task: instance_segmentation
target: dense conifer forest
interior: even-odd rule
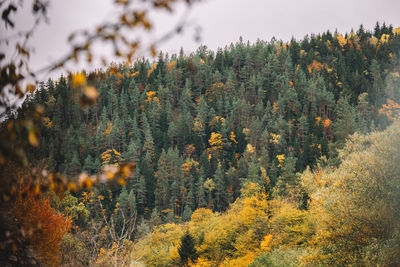
[[[23,120],[28,111],[38,107],[42,108],[39,139],[29,140],[40,144],[26,150],[31,168],[45,169],[67,181],[68,189],[63,197],[46,193],[48,208],[66,220],[60,227],[65,230],[53,234],[63,238],[52,253],[45,245],[34,250],[44,264],[116,266],[300,266],[348,266],[394,266],[400,261],[399,246],[399,165],[399,126],[397,122],[400,110],[400,28],[377,24],[372,32],[363,28],[344,34],[329,31],[286,42],[275,39],[251,43],[240,40],[214,52],[202,45],[194,52],[169,55],[161,52],[155,60],[139,59],[130,65],[113,63],[107,69],[63,75],[59,79],[43,82],[38,90],[30,94],[17,112],[8,111],[6,122]],[[136,170],[126,179],[108,177],[106,171],[133,162]],[[22,222],[26,216],[20,208],[26,206],[26,198],[16,201],[15,216]],[[91,177],[100,174],[100,183],[92,186]],[[87,84],[86,92],[75,89],[83,83]]]

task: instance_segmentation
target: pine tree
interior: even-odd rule
[[[118,206],[119,211],[114,215],[112,216],[115,216],[116,231],[120,234],[129,226],[125,225],[129,222],[136,223],[137,211],[136,203],[136,199],[133,190],[132,190],[128,193],[126,187],[123,187],[119,196],[117,200]]]
[[[252,160],[249,162],[248,167],[248,177],[247,175],[248,180],[252,182],[258,183],[261,181],[260,177],[261,179],[260,173],[260,169],[257,158],[256,157],[252,157]]]
[[[67,166],[66,173],[67,173],[72,176],[75,176],[80,172],[81,166],[77,151],[75,152],[72,157],[71,162],[67,164],[68,168]]]
[[[152,227],[157,226],[161,224],[162,224],[162,220],[160,216],[159,211],[158,212],[157,208],[154,208],[150,216],[149,223],[150,223]]]
[[[187,230],[186,232],[181,238],[181,243],[179,247],[178,246],[178,251],[180,258],[180,262],[182,266],[187,266],[189,259],[193,262],[197,259],[197,252],[195,246],[195,241],[191,234]]]
[[[217,211],[222,211],[225,206],[226,199],[225,182],[225,177],[223,169],[221,164],[218,164],[218,167],[214,175],[215,187],[215,196],[216,200],[215,205],[216,203],[215,208]]]
[[[356,115],[354,107],[351,106],[347,98],[341,98],[338,102],[336,107],[337,113],[337,117],[333,124],[334,129],[334,133],[336,138],[336,142],[340,145],[344,144],[344,143],[350,134],[354,133],[356,125]]]
[[[190,207],[188,206],[190,205],[185,205],[185,206],[182,216],[182,220],[185,221],[189,221],[191,217],[192,213],[192,211]]]
[[[155,200],[155,207],[161,210],[165,209],[168,207],[169,195],[169,178],[167,162],[166,155],[165,151],[163,150],[160,156],[158,163],[158,168],[156,173],[155,174],[156,179]]]
[[[198,183],[197,182],[196,187],[198,190],[197,194],[197,198],[196,205],[197,203],[197,208],[203,208],[207,206],[205,192],[204,184],[205,180],[205,176],[204,169],[201,167],[200,169]]]
[[[146,200],[147,190],[145,181],[144,176],[142,176],[139,172],[137,176],[138,177],[136,187],[136,195],[137,203],[139,214],[143,214],[146,207],[147,202]]]
[[[90,154],[86,157],[86,158],[84,162],[83,169],[89,173],[90,174],[94,173],[96,170],[96,168],[94,164],[94,161]]]

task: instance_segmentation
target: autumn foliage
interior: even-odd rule
[[[152,266],[174,266],[179,264],[178,249],[181,237],[188,231],[194,239],[197,260],[188,262],[190,266],[354,266],[395,266],[400,258],[398,250],[398,215],[397,210],[400,199],[397,191],[399,167],[397,163],[400,156],[399,137],[398,132],[400,127],[398,122],[382,133],[375,133],[365,136],[354,134],[340,154],[342,164],[337,168],[327,167],[318,169],[313,172],[306,170],[301,176],[301,184],[290,192],[294,195],[302,191],[307,192],[310,198],[307,209],[300,209],[293,198],[280,198],[268,199],[262,187],[255,183],[245,183],[241,191],[241,197],[234,202],[226,212],[222,214],[203,208],[194,211],[190,221],[184,224],[167,224],[156,227],[153,232],[138,241],[133,247],[132,253],[134,262]],[[382,154],[379,149],[383,149],[389,153]]]
[[[399,117],[400,107],[400,105],[394,101],[390,99],[387,99],[387,104],[383,104],[381,109],[379,109],[379,114],[382,114],[386,116],[390,121],[394,121],[395,119]]]
[[[59,213],[50,206],[50,197],[42,198],[34,194],[34,192],[25,187],[19,194],[12,210],[13,215],[21,226],[21,230],[27,241],[32,248],[36,257],[41,264],[49,266],[57,266],[60,260],[61,255],[60,250],[60,246],[63,236],[70,231],[72,223],[70,219],[64,215]]]
[[[372,37],[360,29],[360,34],[341,35],[328,33],[314,36],[299,43],[270,42],[247,45],[241,42],[215,54],[203,47],[190,56],[180,55],[160,55],[158,61],[139,60],[130,67],[123,65],[111,67],[107,70],[87,74],[83,72],[43,84],[17,116],[25,123],[23,112],[37,105],[43,110],[36,117],[41,130],[24,123],[30,166],[48,168],[49,187],[55,194],[68,189],[72,195],[63,199],[60,209],[52,199],[37,197],[47,192],[42,184],[34,184],[34,193],[27,189],[20,190],[13,212],[37,258],[43,265],[154,266],[335,266],[390,266],[399,261],[398,195],[399,125],[389,126],[399,118],[400,110],[399,67],[396,62],[399,37],[392,36],[387,40],[383,32]],[[75,102],[81,94],[92,96],[96,104],[83,109]],[[11,139],[18,120],[10,119],[3,127]],[[74,220],[75,226],[73,233],[66,235],[71,224],[68,218],[57,213],[50,204]],[[8,165],[7,150],[1,150],[0,165]],[[183,252],[183,239],[192,249]],[[59,261],[60,239],[63,261]],[[9,195],[4,194],[3,199],[15,199]],[[376,134],[377,129],[388,131]],[[40,172],[32,171],[32,178]],[[347,57],[357,59],[346,62]]]

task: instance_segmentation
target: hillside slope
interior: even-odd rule
[[[24,189],[33,194],[39,206],[45,202],[53,215],[64,214],[65,223],[74,230],[58,240],[56,260],[65,265],[130,265],[168,266],[185,265],[189,259],[194,266],[245,266],[253,262],[253,266],[342,265],[373,265],[392,266],[398,259],[398,219],[399,214],[398,175],[398,140],[400,108],[400,30],[378,25],[372,33],[363,29],[343,35],[336,32],[307,36],[302,40],[258,42],[254,44],[239,42],[213,52],[202,46],[192,54],[161,55],[153,63],[143,58],[130,65],[112,65],[102,71],[75,73],[42,83],[39,90],[29,96],[14,118],[12,114],[2,129],[6,135],[17,121],[26,125],[27,166],[16,171],[13,164],[2,164],[0,171],[19,181],[27,174],[33,182]],[[26,192],[13,185],[13,192],[21,195],[20,205],[29,210],[32,204],[23,197]],[[26,123],[30,112],[41,129]],[[51,193],[60,193],[69,190],[63,199]],[[50,241],[41,229],[36,229],[45,240]],[[29,221],[24,212],[17,215]]]
[[[181,245],[181,238],[187,230],[193,238],[196,250],[195,261],[191,266],[267,266],[396,266],[400,259],[399,247],[400,191],[400,168],[398,164],[400,157],[400,122],[396,123],[383,132],[375,132],[368,135],[354,134],[339,153],[342,163],[337,167],[318,167],[314,171],[306,170],[300,177],[300,185],[293,192],[305,190],[310,196],[307,209],[299,209],[296,202],[289,198],[276,198],[269,201],[258,184],[246,183],[243,188],[241,197],[234,202],[225,213],[214,213],[208,209],[199,209],[194,212],[190,221],[184,224],[167,224],[156,227],[153,232],[136,242],[131,253],[126,255],[133,262],[138,264],[142,262],[149,266],[174,266],[182,264],[178,250]]]
[[[137,163],[136,173],[127,184],[128,193],[132,189],[137,201],[137,210],[141,216],[149,216],[154,208],[171,218],[183,215],[185,207],[189,212],[204,206],[220,212],[240,195],[241,182],[250,181],[262,184],[269,193],[275,190],[278,195],[286,195],[288,189],[297,183],[297,172],[302,171],[308,166],[313,167],[321,156],[328,158],[331,165],[338,164],[336,149],[341,147],[349,135],[357,131],[364,133],[377,129],[384,129],[398,113],[400,100],[398,65],[400,38],[390,26],[376,27],[374,34],[361,28],[355,33],[343,35],[328,32],[285,43],[275,40],[253,44],[239,42],[216,52],[210,51],[204,46],[189,55],[161,55],[153,64],[144,59],[128,67],[115,65],[104,71],[77,74],[42,84],[42,89],[28,99],[19,114],[23,118],[24,110],[33,105],[43,106],[40,148],[32,149],[30,160],[46,166],[51,172],[59,172],[72,181],[83,171],[89,174],[97,173],[106,165],[133,161]],[[79,103],[82,93],[73,86],[82,78],[98,90],[100,95],[95,104],[82,109]],[[112,188],[113,200],[118,197],[120,190]],[[209,187],[203,190],[206,180]]]

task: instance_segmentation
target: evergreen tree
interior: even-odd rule
[[[193,262],[197,259],[197,252],[195,248],[195,241],[191,234],[187,230],[186,232],[181,238],[181,243],[179,247],[178,246],[178,251],[180,258],[180,262],[182,266],[187,266],[189,259]]]
[[[215,205],[215,209],[218,211],[222,211],[225,206],[226,200],[225,181],[225,177],[223,169],[221,164],[218,164],[218,167],[214,175],[215,187],[215,199],[216,197]]]
[[[192,211],[190,207],[188,206],[190,205],[185,205],[185,206],[182,216],[182,220],[185,221],[189,221],[191,217],[192,213]]]
[[[200,169],[198,183],[197,182],[196,187],[198,190],[197,195],[197,199],[196,204],[197,202],[197,208],[201,208],[206,207],[207,203],[206,205],[205,188],[204,189],[205,176],[204,169],[201,167]]]
[[[351,106],[347,98],[341,98],[338,102],[336,107],[337,113],[337,117],[334,123],[334,130],[336,141],[339,145],[344,144],[345,140],[355,131],[356,123],[356,115],[354,107]]]
[[[83,169],[89,173],[90,174],[94,173],[97,169],[96,168],[95,163],[93,159],[90,154],[86,157],[86,158],[84,162]]]
[[[374,31],[369,31],[360,26],[358,33],[351,32],[344,36],[328,32],[318,35],[312,35],[298,41],[292,39],[287,45],[274,39],[269,42],[244,43],[240,41],[214,53],[203,46],[190,55],[160,55],[155,66],[146,59],[136,61],[129,67],[121,65],[84,75],[100,93],[95,105],[81,109],[76,101],[79,94],[70,85],[70,77],[61,76],[59,80],[39,84],[38,89],[28,97],[18,112],[7,111],[8,120],[25,119],[28,110],[38,105],[44,107],[40,129],[40,149],[30,147],[27,158],[33,165],[45,163],[51,172],[61,172],[67,180],[74,180],[83,171],[96,175],[104,163],[101,154],[113,148],[122,155],[118,163],[135,161],[137,168],[135,174],[127,182],[127,192],[133,190],[138,215],[148,217],[151,210],[156,207],[163,215],[171,208],[171,221],[184,214],[187,207],[193,210],[207,206],[207,202],[217,210],[222,211],[239,196],[243,179],[263,184],[268,192],[281,192],[283,196],[296,181],[296,173],[305,170],[308,165],[312,170],[321,156],[326,156],[330,165],[338,164],[338,148],[342,147],[348,136],[357,131],[364,133],[386,128],[392,121],[387,115],[396,115],[400,96],[396,64],[399,54],[398,47],[400,35],[393,34],[391,25],[377,25]],[[114,183],[99,186],[104,194],[111,192],[107,209],[109,214],[120,193]],[[221,135],[222,147],[216,154],[208,140],[213,132]],[[186,174],[183,158],[191,162],[190,170]],[[203,187],[206,181],[215,183],[212,190]],[[188,157],[185,149],[189,144],[195,147]],[[386,33],[390,37],[386,42],[379,39]],[[282,155],[286,157],[280,165],[276,158]],[[383,107],[394,109],[385,113]]]

